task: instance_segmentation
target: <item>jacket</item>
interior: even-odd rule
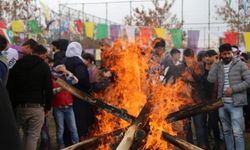
[[[1,120],[0,127],[0,145],[1,149],[10,150],[18,150],[22,149],[20,148],[21,146],[19,136],[18,129],[14,115],[9,97],[6,89],[1,80],[0,81],[0,98],[1,96],[0,105],[0,117],[2,121]]]
[[[238,106],[247,105],[247,94],[246,90],[249,86],[250,88],[250,72],[245,63],[238,59],[234,58],[233,57],[232,63],[229,70],[229,84],[233,91],[232,98],[234,106]],[[224,80],[224,71],[223,62],[219,62],[219,63],[213,65],[209,73],[208,77],[208,81],[211,82],[215,82],[217,79],[218,81],[218,96],[216,97],[220,98],[223,96]]]
[[[52,96],[52,92],[51,73],[49,67],[39,56],[33,55],[28,55],[17,61],[17,62],[14,66],[10,71],[9,77],[8,84],[7,86],[9,91],[11,100],[14,106],[21,104],[32,103],[44,105],[46,110],[50,110],[51,106]]]

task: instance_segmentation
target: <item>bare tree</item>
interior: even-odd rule
[[[175,1],[175,0],[170,1],[166,0],[162,7],[161,4],[160,6],[159,0],[152,0],[152,1],[154,8],[155,9],[151,9],[145,10],[143,7],[142,9],[136,8],[135,7],[133,16],[126,16],[125,19],[125,24],[130,25],[135,24],[133,25],[142,26],[163,27],[168,28],[181,28],[183,24],[183,22],[179,21],[176,16],[170,13],[170,10],[173,5]]]
[[[7,20],[21,19],[22,20],[37,19],[39,16],[39,9],[36,5],[32,5],[31,1],[29,0],[22,0],[18,1],[14,0],[0,0],[0,19],[6,19],[7,17]]]
[[[217,13],[219,16],[220,17],[216,19],[221,19],[227,23],[231,31],[249,31],[250,29],[250,13],[249,9],[250,7],[247,7],[246,12],[244,10],[243,5],[241,0],[239,2],[238,8],[237,9],[233,9],[229,4],[228,2],[223,6],[221,7],[217,7]]]

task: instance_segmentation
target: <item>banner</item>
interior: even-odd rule
[[[86,37],[93,38],[94,32],[94,22],[85,22],[84,26],[85,24],[85,33]]]
[[[197,49],[198,45],[200,31],[198,30],[189,30],[188,33],[188,47],[192,49]]]
[[[110,36],[112,41],[114,41],[119,38],[120,32],[120,25],[111,25],[110,28]]]
[[[165,39],[166,37],[166,30],[163,28],[156,28],[154,29],[156,33],[156,35],[158,38],[162,38]]]
[[[23,21],[21,20],[13,20],[11,23],[11,28],[13,32],[24,32],[25,29],[23,28],[25,28],[24,25]]]
[[[5,20],[0,20],[0,28],[6,28],[7,27],[6,22]]]
[[[14,36],[13,32],[9,29],[0,28],[0,35],[4,36],[9,42],[9,43],[13,44],[14,42]]]
[[[95,59],[96,61],[100,61],[101,59],[101,50],[100,49],[96,49],[95,54]]]
[[[96,28],[97,28],[96,31],[96,39],[98,40],[106,38],[108,34],[108,28],[107,24],[98,24]]]
[[[246,15],[247,8],[248,2],[248,0],[242,0],[244,12],[244,15]]]
[[[244,36],[245,46],[246,52],[250,52],[250,32],[244,32],[243,35]]]
[[[69,28],[71,33],[76,34],[76,31],[75,27],[74,22],[70,21]]]
[[[69,22],[66,20],[65,20],[61,21],[60,33],[61,32],[66,32],[68,30],[69,26]]]
[[[134,26],[127,26],[124,28],[126,32],[126,36],[129,42],[134,42],[135,40],[135,31],[136,27]]]
[[[41,30],[39,30],[38,21],[34,20],[30,20],[29,22],[28,20],[28,25],[30,28],[32,32],[33,33],[37,33]]]
[[[237,45],[238,43],[238,32],[224,32],[224,43],[228,43],[232,45]]]
[[[140,27],[140,39],[143,45],[146,45],[150,42],[148,42],[150,38],[151,34],[151,28],[147,27]]]
[[[77,20],[75,20],[75,24],[78,32],[81,33],[82,31],[83,25],[81,20],[79,19]]]
[[[175,48],[180,48],[182,43],[182,30],[178,29],[171,29],[170,31],[172,35],[172,39],[173,45]]]

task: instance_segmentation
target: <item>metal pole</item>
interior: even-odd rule
[[[240,33],[239,35],[240,31],[240,0],[238,0],[238,39],[237,44],[239,47],[239,43]]]
[[[108,2],[105,3],[106,7],[106,25],[108,22]]]
[[[85,6],[83,2],[82,5],[82,16],[83,14],[82,18],[83,22],[84,20],[85,15],[84,17],[85,12],[84,14],[85,8]]]
[[[132,1],[130,1],[130,18],[132,18]]]
[[[208,0],[208,8],[209,6],[208,11],[208,47],[210,50],[210,33],[211,35],[210,30],[210,23],[211,9],[210,11],[211,7],[211,0]]]
[[[181,3],[181,13],[182,23],[184,23],[184,9],[183,11],[184,7],[184,1],[182,0]]]

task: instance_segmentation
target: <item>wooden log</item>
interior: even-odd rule
[[[142,125],[146,122],[147,122],[150,110],[151,106],[150,108],[150,104],[148,101],[144,106],[140,112],[138,116],[133,122],[131,125],[125,133],[124,137],[116,149],[117,150],[129,150],[133,143],[135,138],[135,134],[137,130],[138,131],[140,125]]]
[[[68,84],[63,80],[59,78],[56,81],[61,87],[80,99],[85,101],[98,107],[106,111],[107,112],[112,114],[122,119],[127,121],[128,122],[132,122],[135,118],[135,117],[129,114],[128,114],[126,110],[117,108],[111,105],[104,103],[102,100],[94,98],[90,95],[81,91],[78,89]]]
[[[108,140],[109,141],[105,141],[105,137],[106,138],[109,136],[114,136],[120,134],[128,129],[128,127],[120,129],[119,129],[103,135],[97,136],[91,138],[80,142],[72,145],[61,150],[75,150],[79,148],[79,147],[83,147],[84,149],[84,146],[92,143],[96,143],[100,141],[105,142],[111,142]]]
[[[162,134],[163,139],[176,146],[184,150],[203,150],[203,149],[196,146],[182,139],[175,136],[173,136],[165,132],[165,133]]]
[[[172,122],[180,120],[186,118],[196,115],[200,113],[208,112],[212,110],[218,109],[218,108],[223,106],[224,104],[224,103],[222,99],[217,99],[219,100],[216,100],[208,102],[198,104],[193,106],[189,106],[178,111],[170,114],[167,116],[166,120],[168,123],[172,123]]]

